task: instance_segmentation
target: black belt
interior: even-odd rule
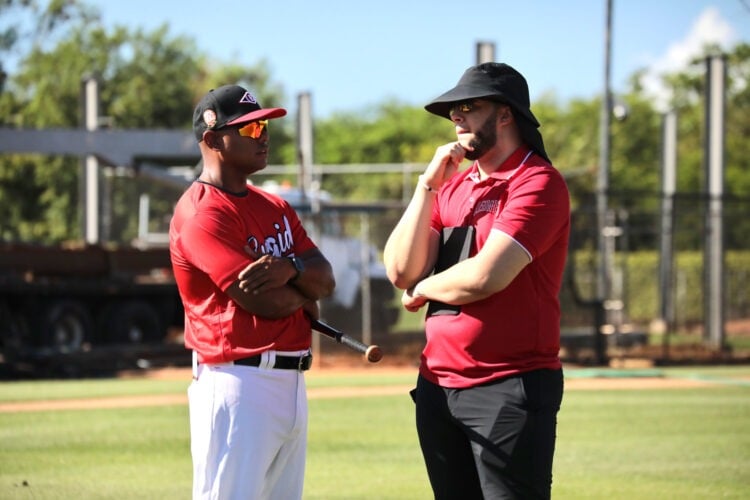
[[[276,355],[274,364],[272,368],[277,369],[292,369],[300,371],[305,371],[311,368],[313,355],[311,353],[307,353],[301,356],[290,356]],[[237,359],[232,362],[236,365],[249,366],[257,367],[260,366],[262,359],[262,355],[256,355],[254,356]]]

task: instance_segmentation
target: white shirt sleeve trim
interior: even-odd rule
[[[519,246],[527,255],[529,259],[529,262],[533,262],[533,258],[531,254],[526,248],[525,246],[520,243],[520,242],[504,231],[494,228],[490,230],[493,231],[497,231],[507,236]]]

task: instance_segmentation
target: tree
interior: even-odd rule
[[[293,110],[284,104],[284,87],[273,82],[267,60],[250,67],[206,60],[191,38],[171,35],[166,24],[152,32],[117,27],[107,32],[98,20],[98,14],[77,0],[52,0],[43,9],[25,0],[0,0],[0,18],[17,9],[28,9],[38,15],[38,24],[24,36],[20,24],[11,23],[0,35],[0,51],[19,47],[20,39],[32,42],[16,73],[8,78],[0,95],[0,125],[18,127],[80,127],[80,84],[82,76],[93,73],[101,78],[101,111],[116,128],[161,128],[190,130],[193,106],[208,89],[229,83],[241,83],[253,92],[264,107],[287,107],[290,117],[272,124],[271,164],[297,164]],[[383,163],[428,163],[438,145],[456,139],[450,123],[419,108],[390,100],[374,107],[337,114],[314,123],[315,164]],[[79,230],[77,201],[79,158],[43,158],[33,155],[6,155],[0,159],[0,198],[14,201],[0,208],[0,236],[4,239],[32,239],[51,242],[77,238]],[[647,218],[658,212],[661,153],[661,115],[639,83],[641,72],[633,74],[630,87],[622,97],[631,109],[627,120],[612,122],[610,174],[611,207]],[[591,210],[599,165],[599,132],[600,96],[561,103],[550,93],[533,104],[549,155],[568,181],[575,208]],[[699,194],[703,183],[703,55],[683,71],[663,77],[674,93],[672,105],[679,117],[678,192]],[[750,194],[748,137],[750,133],[750,89],[750,46],[741,43],[726,55],[729,67],[729,91],[727,95],[727,192],[733,198],[746,199]],[[113,198],[113,238],[123,242],[135,236],[135,209],[139,193],[151,194],[152,208],[166,221],[176,194],[143,179],[113,176],[109,183]],[[338,199],[362,201],[401,200],[403,181],[401,173],[360,176],[329,175],[322,186]],[[744,221],[731,227],[731,241],[739,241],[750,229]],[[630,242],[635,247],[653,245],[654,231]]]
[[[185,76],[195,72],[197,65],[191,55],[195,49],[189,40],[178,38],[170,40],[164,27],[148,35],[139,31],[133,34],[119,27],[110,36],[100,25],[81,23],[71,27],[69,34],[50,50],[37,45],[23,62],[21,70],[11,78],[9,89],[0,102],[0,107],[14,111],[2,115],[9,117],[12,125],[38,128],[55,127],[75,128],[81,125],[80,87],[82,77],[93,74],[107,81],[100,88],[101,114],[108,117],[112,126],[127,128],[140,127],[187,128],[190,122],[189,103],[193,96]],[[10,218],[3,237],[52,241],[78,238],[77,196],[80,159],[54,157],[37,162],[37,168],[30,172],[14,166],[17,159],[3,158],[3,177],[21,190],[19,196],[36,202],[36,210],[32,210],[37,229],[29,234],[22,222]],[[135,233],[136,221],[131,217],[137,204],[135,193],[120,184],[119,189],[113,189],[113,225],[132,237]],[[52,224],[63,213],[64,225]]]
[[[0,117],[3,126],[45,128],[53,127],[74,128],[81,126],[80,86],[83,76],[94,75],[100,79],[100,114],[106,117],[108,126],[119,128],[156,128],[192,130],[192,107],[208,89],[226,83],[240,82],[252,87],[266,107],[281,105],[282,91],[272,85],[264,61],[249,69],[233,65],[206,67],[204,57],[198,52],[192,39],[171,35],[166,24],[150,33],[118,27],[109,32],[101,25],[95,12],[86,10],[74,0],[50,3],[49,9],[80,7],[81,15],[66,17],[66,24],[52,43],[35,43],[8,82],[7,91],[0,95]],[[13,207],[3,207],[0,235],[4,240],[28,240],[51,243],[78,239],[80,234],[78,198],[80,159],[31,155],[6,155],[0,158],[0,198],[22,200]],[[152,212],[160,219],[167,219],[179,192],[133,176],[137,172],[107,169],[105,178],[110,199],[110,233],[104,238],[120,242],[130,241],[137,233],[137,207],[140,194],[150,194]],[[280,128],[273,141],[282,146],[291,141],[289,133]],[[281,160],[281,153],[277,151],[270,161]]]
[[[35,46],[50,38],[57,31],[63,29],[73,19],[86,19],[92,16],[91,11],[76,0],[53,0],[44,5],[40,5],[33,0],[0,0],[0,18],[13,20],[6,24],[0,32],[0,55],[10,55],[21,50],[19,47],[29,43]],[[8,75],[7,68],[4,63],[0,60],[0,93],[2,92]]]
[[[597,100],[574,99],[566,104],[560,104],[552,93],[542,96],[540,100],[532,105],[532,110],[541,124],[540,131],[544,137],[545,148],[553,163],[566,177],[574,208],[585,202],[589,196],[595,183],[598,164],[598,123],[596,119],[599,105]]]
[[[747,173],[750,169],[750,143],[746,140],[750,133],[750,44],[740,43],[724,54],[727,66],[725,132],[725,193],[729,203],[726,208],[728,217],[725,221],[727,248],[746,248],[750,225],[745,215],[750,197],[750,180]],[[711,54],[722,54],[716,46],[706,46],[702,55],[695,57],[685,70],[664,77],[673,90],[671,105],[678,115],[678,193],[692,201],[693,205],[704,204],[704,195],[706,188],[703,145],[706,134],[705,125],[706,57]],[[684,244],[698,249],[702,243],[702,235],[694,230],[691,236]],[[697,217],[687,224],[698,228],[702,222]]]
[[[68,172],[69,160],[64,158],[42,158],[37,155],[10,155],[0,159],[0,196],[5,202],[1,211],[0,236],[5,240],[26,239],[59,241],[68,238],[77,224],[75,198],[74,194],[77,188],[74,176]],[[13,77],[4,81],[3,91],[0,95],[0,118],[2,125],[43,127],[63,124],[59,118],[66,115],[67,99],[58,99],[55,93],[51,91],[45,107],[41,102],[33,103],[29,96],[40,87],[46,90],[54,89],[54,85],[44,85],[59,76],[60,70],[57,64],[47,64],[48,73],[39,79]],[[2,49],[17,48],[22,42],[31,41],[31,55],[43,53],[45,40],[53,34],[63,32],[71,26],[85,24],[93,19],[92,13],[75,1],[51,1],[44,9],[31,2],[9,0],[0,5],[0,15],[6,16],[11,12],[23,11],[36,19],[36,24],[26,33],[20,24],[11,24],[3,36],[4,42]],[[62,113],[46,113],[47,108],[62,109]],[[77,107],[74,116],[78,116]],[[51,174],[58,171],[60,175]]]
[[[319,121],[315,124],[315,162],[319,164],[395,163],[428,162],[432,157],[436,145],[455,139],[453,128],[448,121],[427,113],[424,109],[403,105],[396,101],[386,101],[380,106],[359,112],[335,114],[330,118]],[[327,189],[340,197],[359,200],[401,200],[401,174],[372,174],[364,181],[353,176],[333,175],[325,180]]]

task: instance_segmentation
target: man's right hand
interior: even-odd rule
[[[458,142],[451,142],[437,148],[433,158],[424,172],[422,180],[432,189],[437,190],[455,174],[464,158],[467,150]]]

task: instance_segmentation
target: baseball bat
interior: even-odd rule
[[[344,345],[360,353],[364,354],[367,360],[372,363],[378,363],[382,358],[382,352],[379,346],[375,345],[367,345],[345,334],[341,331],[326,323],[320,320],[311,318],[311,325],[312,329],[329,337],[339,343]]]

